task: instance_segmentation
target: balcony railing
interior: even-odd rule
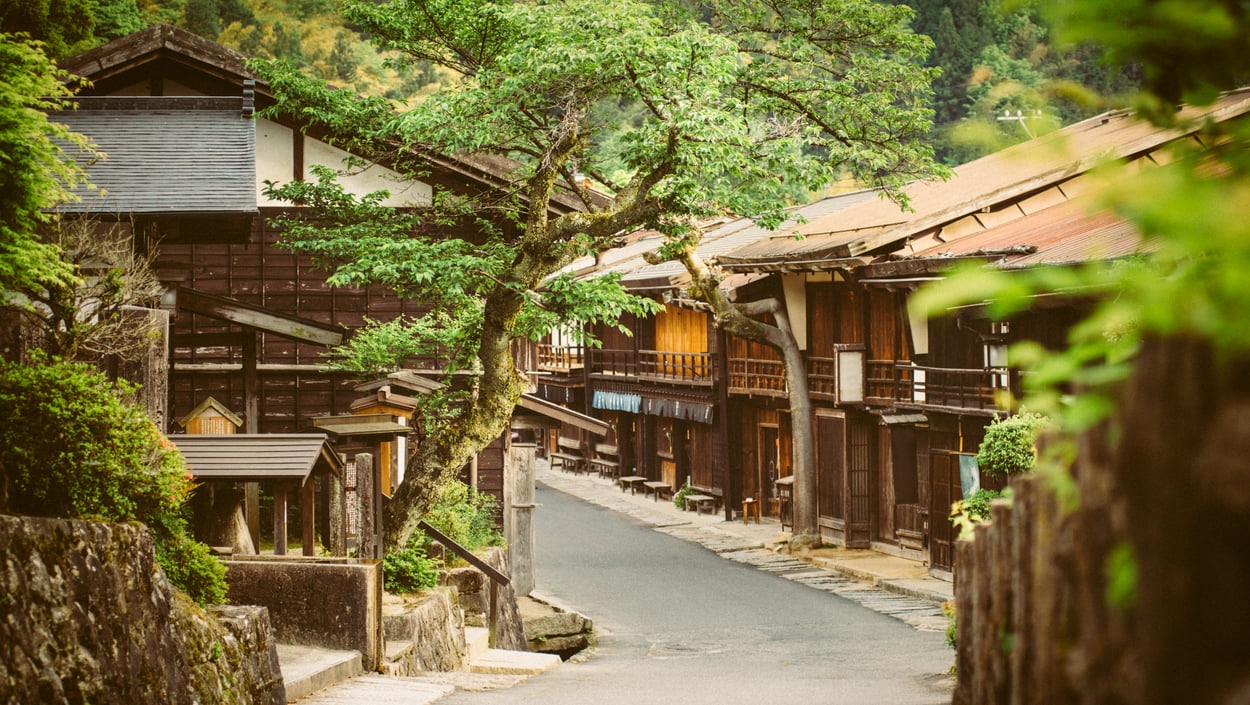
[[[683,384],[708,385],[712,383],[711,355],[707,353],[680,352],[645,350],[616,350],[604,349],[589,351],[591,374],[615,377],[624,377]]]
[[[1016,371],[1003,368],[979,369],[963,369],[916,366],[905,362],[894,365],[894,398],[895,403],[923,408],[983,411],[991,412],[1005,410],[1004,401],[1018,395],[1008,393],[1019,391],[1019,377]]]
[[[860,403],[864,402],[864,346],[860,344],[834,345],[833,357],[810,357],[806,359],[809,391],[813,398],[831,401],[839,404]],[[731,358],[729,362],[729,393],[783,397],[789,393],[783,363],[779,360],[744,358]]]
[[[567,372],[577,371],[583,368],[585,355],[583,346],[538,344],[538,366],[540,370]]]
[[[728,361],[729,367],[729,375],[728,388],[730,393],[785,397],[789,391],[785,376],[784,364],[779,360],[772,360],[748,358],[732,358]]]

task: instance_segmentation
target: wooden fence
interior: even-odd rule
[[[1217,358],[1203,343],[1191,340],[1152,340],[1142,347],[1134,378],[1124,388],[1113,433],[1106,427],[1082,437],[1071,479],[1077,493],[1055,491],[1065,485],[1039,476],[1015,479],[1013,504],[996,503],[990,521],[977,526],[972,539],[958,541],[955,580],[958,637],[955,705],[1198,703],[1250,703],[1250,560],[1245,555],[1250,542],[1250,361]]]

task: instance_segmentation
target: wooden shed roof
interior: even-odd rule
[[[175,434],[168,437],[185,458],[190,473],[199,480],[264,481],[269,480],[297,480],[302,483],[315,472],[329,472],[341,477],[343,464],[339,457],[333,450],[325,434],[246,434],[212,435]]]
[[[719,257],[719,265],[735,271],[762,271],[823,269],[835,261],[900,247],[909,242],[921,239],[920,249],[940,240],[951,240],[1051,206],[1084,193],[1092,184],[1080,176],[1108,160],[1147,158],[1164,144],[1191,136],[1196,126],[1182,130],[1159,128],[1137,119],[1130,111],[1116,111],[1100,115],[958,167],[949,180],[915,182],[906,189],[913,212],[905,212],[891,202],[876,198],[782,231]],[[1250,112],[1250,88],[1227,93],[1211,106],[1184,108],[1183,119],[1227,121]]]

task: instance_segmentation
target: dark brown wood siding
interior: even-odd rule
[[[264,222],[280,211],[264,208],[254,224],[250,240],[244,243],[167,241],[160,244],[154,268],[163,279],[177,282],[182,286],[351,330],[364,324],[366,318],[387,321],[399,315],[421,315],[427,307],[409,300],[403,300],[383,288],[359,289],[329,287],[324,273],[314,269],[309,258],[296,256],[277,246],[279,233]],[[322,365],[324,346],[293,341],[270,334],[257,334],[257,351],[261,389],[259,429],[263,434],[309,431],[311,416],[346,413],[354,397],[347,376],[314,371],[266,370],[265,366]],[[170,419],[180,418],[211,394],[237,414],[244,411],[241,369],[207,369],[203,366],[242,365],[242,348],[229,346],[178,347],[173,350]],[[224,321],[185,313],[173,317],[174,335],[235,332],[242,329]],[[202,369],[176,368],[180,365],[197,365]]]

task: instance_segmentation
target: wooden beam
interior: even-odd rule
[[[175,348],[239,347],[245,346],[249,338],[254,339],[254,332],[242,333],[178,333],[171,336],[171,346]]]
[[[177,296],[179,310],[223,320],[297,341],[326,345],[341,345],[345,338],[345,330],[308,319],[292,316],[228,298],[209,294],[180,286]]]

